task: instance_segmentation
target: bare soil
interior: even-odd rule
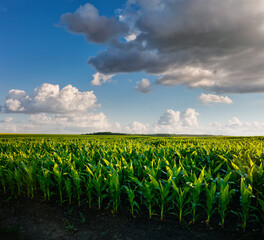
[[[195,225],[187,223],[183,224],[178,224],[176,216],[170,215],[166,216],[165,221],[160,221],[159,216],[154,216],[150,221],[147,217],[147,212],[133,218],[130,213],[121,210],[119,214],[114,214],[109,210],[99,211],[96,209],[90,209],[74,207],[70,207],[66,204],[62,206],[55,202],[44,202],[41,197],[36,197],[32,200],[28,199],[11,199],[0,194],[0,240],[8,239],[33,240],[61,239],[72,240],[86,239],[93,240],[99,239],[114,240],[161,240],[200,240],[211,240],[252,239],[264,240],[264,235],[260,227],[254,223],[249,224],[248,229],[244,234],[240,227],[233,223],[239,220],[230,218],[223,230],[219,224],[219,218],[208,228],[205,222],[199,222]]]

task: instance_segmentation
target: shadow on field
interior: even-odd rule
[[[90,209],[60,206],[56,203],[50,203],[42,201],[40,197],[36,197],[34,200],[24,199],[17,200],[15,199],[6,199],[5,196],[0,196],[0,240],[6,239],[10,240],[15,239],[27,240],[68,239],[86,239],[91,240],[95,239],[118,240],[124,239],[125,240],[156,240],[160,239],[165,240],[199,240],[220,240],[224,239],[228,240],[235,239],[256,239],[260,240],[264,238],[262,231],[250,231],[243,233],[240,227],[234,226],[230,223],[223,229],[217,224],[214,228],[208,228],[205,223],[199,223],[195,225],[191,225],[187,224],[183,225],[178,224],[175,216],[168,216],[162,223],[157,216],[153,216],[152,220],[147,220],[147,214],[135,218],[131,217],[130,213],[121,211],[118,215],[113,215],[110,210],[106,211],[99,211],[95,209]]]

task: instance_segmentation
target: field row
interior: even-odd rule
[[[245,232],[248,221],[255,221],[264,228],[264,179],[262,138],[161,138],[139,137],[93,137],[89,136],[75,137],[33,137],[7,138],[3,136],[0,140],[0,191],[4,194],[17,197],[26,195],[33,199],[36,193],[41,193],[46,201],[57,201],[61,204],[76,204],[83,206],[96,207],[100,209],[110,206],[114,212],[128,208],[133,216],[143,211],[147,211],[149,218],[158,213],[162,221],[167,214],[174,214],[180,223],[184,221],[190,221],[194,224],[198,221],[206,220],[208,226],[213,218],[219,219],[223,228],[227,217],[232,214],[237,215],[238,222]]]

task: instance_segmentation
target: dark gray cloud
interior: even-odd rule
[[[105,74],[125,73],[144,71],[151,74],[158,74],[157,83],[168,86],[181,84],[193,88],[199,87],[209,91],[242,93],[253,92],[264,92],[264,1],[256,0],[155,0],[129,0],[125,8],[119,11],[119,21],[115,20],[116,25],[123,24],[128,27],[127,31],[113,31],[113,35],[109,33],[102,39],[109,42],[109,47],[87,61],[98,71]],[[129,34],[137,35],[135,39],[125,42]],[[108,36],[117,36],[116,32],[121,35],[113,40]],[[100,33],[102,27],[98,23],[98,27],[94,26]],[[81,11],[77,10],[75,14],[79,17]],[[68,27],[73,22],[69,18]]]
[[[61,22],[64,23],[71,32],[76,33],[84,34],[88,41],[99,43],[104,43],[120,35],[126,34],[128,31],[128,26],[124,23],[117,21],[115,17],[109,18],[103,16],[99,16],[98,10],[91,4],[87,4],[77,9],[74,13],[67,13],[61,16]]]
[[[88,62],[89,64],[93,65],[96,69],[98,71],[105,74],[123,73],[136,72],[143,70],[148,71],[150,70],[151,66],[158,66],[160,57],[155,51],[149,51],[137,44],[133,43],[120,43],[118,44],[111,44],[110,48],[106,50],[101,52],[95,57],[90,58]]]

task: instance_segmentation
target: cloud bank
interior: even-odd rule
[[[119,17],[107,18],[98,14],[98,10],[90,4],[83,5],[73,13],[68,13],[61,16],[62,21],[71,32],[84,34],[89,42],[108,44],[107,48],[89,59],[88,63],[92,65],[98,72],[105,74],[127,73],[144,71],[149,74],[158,75],[156,83],[169,86],[181,84],[193,88],[200,88],[218,93],[249,93],[264,92],[264,70],[263,66],[264,58],[264,2],[257,0],[187,0],[183,1],[175,0],[128,0],[126,6],[118,10]]]
[[[199,114],[195,109],[191,108],[181,111],[170,109],[166,110],[155,122],[149,123],[142,123],[136,120],[136,119],[130,123],[123,125],[117,122],[111,122],[103,112],[96,112],[95,109],[99,106],[96,102],[96,97],[92,91],[81,92],[76,88],[70,85],[60,89],[58,85],[54,85],[45,83],[36,88],[29,94],[22,90],[10,90],[7,97],[4,109],[6,114],[13,113],[11,117],[6,117],[0,120],[0,133],[84,133],[104,131],[147,134],[148,133],[162,133],[185,134],[242,135],[263,135],[264,131],[264,122],[242,122],[236,117],[231,118],[225,123],[216,122],[205,125],[199,123]],[[203,94],[204,102],[228,101],[224,96],[212,96]],[[23,114],[29,116],[27,121],[16,120],[15,114]]]

